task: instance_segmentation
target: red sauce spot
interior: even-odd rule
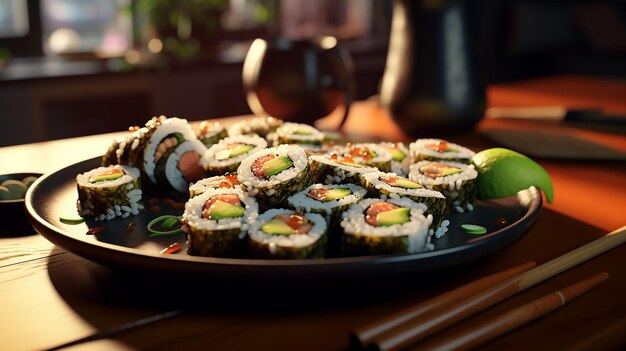
[[[86,234],[89,235],[96,235],[101,233],[105,231],[105,228],[103,227],[93,227],[88,230]]]
[[[436,151],[442,153],[446,151],[448,147],[448,143],[445,141],[441,140],[436,143],[425,145],[425,147],[431,150]]]
[[[498,225],[504,225],[508,224],[508,219],[503,217],[500,217],[496,219],[495,222]]]
[[[161,209],[158,205],[154,205],[150,207],[150,211],[155,212],[159,212]]]
[[[378,213],[385,212],[399,208],[399,206],[386,202],[382,201],[373,204],[368,207],[365,212],[365,219],[367,223],[373,226],[377,226],[378,222],[377,221],[377,217]]]
[[[136,226],[137,225],[133,222],[130,222],[127,227],[126,230],[127,233],[133,232]]]
[[[311,189],[306,195],[309,197],[318,201],[322,201],[326,196],[326,194],[332,189],[326,188],[320,188],[316,189]]]
[[[153,204],[159,201],[159,199],[155,197],[152,197],[148,199],[148,203],[151,204]]]
[[[183,203],[177,202],[172,199],[168,198],[163,199],[163,203],[173,208],[178,209],[183,209],[185,208],[185,204]]]
[[[237,173],[227,173],[223,176],[234,186],[239,184],[239,182],[237,178]]]
[[[182,248],[182,246],[180,243],[176,242],[176,243],[170,245],[166,248],[161,251],[160,250],[160,254],[171,254],[179,252]]]
[[[255,160],[255,161],[252,166],[252,172],[258,177],[265,177],[265,175],[264,164],[270,160],[275,158],[278,157],[274,154],[269,154]]]
[[[364,160],[367,161],[372,159],[372,154],[371,150],[367,148],[354,147],[350,149],[349,148],[348,154],[353,157],[360,157]],[[354,163],[354,161],[351,162]]]

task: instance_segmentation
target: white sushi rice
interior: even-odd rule
[[[380,179],[382,177],[398,177],[398,175],[394,173],[376,172],[362,174],[362,178],[373,186],[378,189],[383,189],[387,191],[392,193],[391,196],[395,194],[399,194],[401,196],[418,196],[423,197],[446,198],[441,192],[430,189],[426,187],[413,189],[406,188],[389,185]]]
[[[173,133],[181,133],[185,140],[197,140],[196,134],[190,124],[184,119],[182,119],[175,117],[164,119],[162,123],[158,126],[151,136],[144,151],[144,172],[155,185],[156,183],[156,178],[154,172],[156,167],[154,158],[158,146],[164,138]]]
[[[212,189],[201,194],[188,201],[185,205],[185,210],[183,214],[183,220],[186,225],[196,230],[212,231],[232,229],[237,228],[241,228],[243,234],[247,229],[249,224],[254,222],[258,216],[258,205],[255,199],[239,189],[233,188],[223,188],[221,189]],[[204,208],[204,204],[211,198],[215,196],[233,194],[237,195],[244,208],[244,216],[235,218],[226,218],[218,220],[213,220],[202,217],[202,212]]]
[[[444,160],[461,159],[469,161],[475,154],[475,152],[463,146],[440,139],[418,139],[409,145],[409,153],[412,164],[422,159],[420,155],[424,155],[433,158]],[[447,143],[448,147],[455,151],[439,152],[428,148],[427,145],[436,144],[442,142]]]
[[[272,148],[264,149],[249,155],[242,161],[237,171],[238,177],[238,181],[248,189],[255,188],[263,188],[272,186],[289,180],[295,177],[307,168],[308,164],[308,156],[302,148],[296,145],[285,145],[287,144]],[[293,163],[293,167],[287,169],[266,179],[260,178],[255,175],[252,170],[252,166],[256,160],[270,154],[274,154],[280,157],[285,156],[289,157]]]
[[[96,221],[110,220],[116,217],[120,217],[125,218],[129,216],[138,214],[143,205],[141,205],[142,195],[142,190],[134,186],[133,181],[139,179],[141,174],[138,168],[128,166],[118,165],[104,167],[100,167],[81,174],[77,175],[76,179],[79,190],[78,212],[82,216],[93,216]],[[98,189],[116,188],[125,185],[126,191],[126,199],[114,199],[122,203],[120,204],[109,203],[104,213],[94,215],[93,211],[96,207],[93,202],[98,201],[106,202],[110,200],[105,197],[94,197],[100,192]],[[124,174],[122,177],[113,180],[109,180],[91,183],[90,178],[113,170],[114,169],[122,170]],[[87,198],[81,198],[82,189],[89,189],[88,193],[95,195]]]
[[[267,141],[264,139],[256,135],[237,135],[239,136],[228,137],[221,140],[216,144],[215,144],[208,149],[202,158],[201,164],[206,170],[208,167],[215,168],[223,168],[233,165],[237,165],[248,156],[267,147]],[[235,157],[229,158],[228,157],[224,158],[224,154],[229,152],[229,144],[243,144],[252,145],[253,149],[245,153]]]
[[[415,202],[407,198],[386,199],[387,202],[410,209],[410,220],[406,223],[387,226],[375,227],[366,222],[365,216],[365,212],[370,205],[385,200],[377,199],[365,199],[356,204],[352,205],[342,216],[342,220],[340,224],[344,231],[345,235],[352,235],[356,234],[380,237],[400,237],[407,236],[409,245],[408,249],[408,253],[415,253],[422,252],[427,250],[427,240],[430,235],[429,229],[432,223],[432,216],[423,216],[427,209],[426,205]]]
[[[288,198],[288,204],[298,210],[303,210],[306,212],[324,212],[328,215],[330,215],[333,208],[340,207],[348,204],[355,203],[362,199],[366,194],[366,190],[359,186],[352,184],[336,184],[332,185],[314,184],[304,190],[293,195]],[[351,194],[343,197],[339,199],[325,202],[316,200],[308,196],[307,193],[312,190],[317,190],[322,188],[341,188],[350,190]]]
[[[270,209],[259,216],[257,221],[251,225],[248,231],[248,235],[250,239],[255,241],[264,245],[268,245],[271,253],[275,253],[276,247],[294,247],[299,248],[308,246],[313,244],[323,236],[327,229],[327,225],[325,219],[318,214],[308,213],[302,214],[314,225],[307,234],[277,235],[271,235],[264,232],[261,228],[267,222],[273,219],[276,215],[283,214],[294,214],[294,210],[282,209]]]
[[[409,177],[412,180],[430,189],[437,187],[445,187],[450,195],[455,191],[460,190],[464,182],[476,179],[478,174],[474,166],[458,162],[442,161],[420,161],[410,166]],[[433,162],[435,162],[462,169],[462,172],[446,176],[434,178],[434,179],[429,176],[422,173],[419,169]]]
[[[165,175],[168,182],[174,189],[180,192],[186,192],[189,185],[178,166],[179,161],[183,154],[190,152],[196,152],[201,158],[207,150],[204,144],[198,140],[187,140],[177,146],[172,154],[170,154],[166,162],[165,171]]]

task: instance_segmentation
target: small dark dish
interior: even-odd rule
[[[0,227],[0,236],[19,236],[34,233],[33,229],[29,224],[24,205],[24,198],[19,199],[5,200],[0,200],[0,219],[2,223]],[[25,178],[30,177],[41,177],[42,173],[13,173],[0,175],[0,184],[7,180],[12,180],[21,181]]]

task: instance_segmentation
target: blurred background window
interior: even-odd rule
[[[23,0],[0,0],[0,37],[4,38],[21,37],[26,35],[29,31],[28,14],[27,3]]]

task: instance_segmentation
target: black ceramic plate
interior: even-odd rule
[[[144,190],[145,211],[136,216],[123,219],[119,218],[106,222],[89,222],[76,225],[65,224],[60,221],[61,216],[75,215],[77,194],[75,179],[76,175],[97,167],[101,159],[95,158],[75,164],[39,179],[26,194],[26,208],[35,229],[53,243],[67,250],[87,258],[107,265],[137,269],[144,271],[188,274],[221,282],[235,282],[242,279],[268,282],[313,280],[326,282],[395,276],[406,276],[414,273],[429,272],[460,265],[490,254],[522,238],[534,223],[542,205],[542,196],[536,188],[529,188],[515,196],[489,201],[479,201],[474,211],[448,215],[451,224],[446,235],[434,241],[435,250],[427,253],[404,255],[333,258],[310,260],[275,260],[231,259],[189,256],[183,251],[177,254],[159,254],[162,249],[175,242],[185,245],[185,237],[181,234],[167,237],[149,238],[146,228],[148,222],[162,214],[182,214],[182,210],[162,199],[172,199],[180,203],[185,202],[184,194],[172,194],[150,189]],[[465,223],[477,224],[487,228],[488,233],[480,236],[465,233],[459,227]],[[87,235],[88,228],[102,225],[105,231],[96,235]],[[128,225],[134,222],[134,230],[128,232]]]

